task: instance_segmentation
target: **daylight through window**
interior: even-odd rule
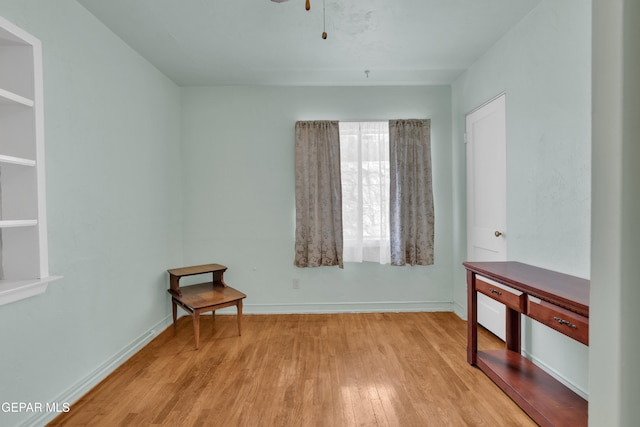
[[[342,191],[343,256],[344,262],[355,262],[370,261],[386,264],[390,263],[389,212],[389,124],[386,120],[378,122],[339,122],[340,142],[340,152]]]

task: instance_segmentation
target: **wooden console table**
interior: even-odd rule
[[[521,355],[521,313],[536,320],[588,346],[589,308],[589,297],[590,281],[517,262],[463,262],[467,272],[468,298],[468,332],[467,361],[480,369],[490,378],[536,422],[542,426],[587,426],[588,402],[540,368]],[[478,351],[477,326],[477,295],[478,291],[506,305],[506,348],[502,350]]]
[[[175,329],[177,318],[177,305],[189,313],[193,318],[195,342],[195,348],[199,349],[199,321],[201,312],[212,311],[215,316],[215,310],[235,305],[237,309],[237,318],[238,334],[241,335],[242,312],[243,300],[247,295],[226,285],[223,278],[224,273],[228,268],[218,264],[201,265],[167,270],[170,277],[170,287],[168,291],[171,295],[172,301],[173,324]],[[204,274],[212,273],[212,281],[203,283],[180,287],[179,282],[182,277]]]

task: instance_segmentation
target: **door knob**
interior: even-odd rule
[[[499,231],[495,231],[495,237],[499,237],[504,233],[502,233]]]

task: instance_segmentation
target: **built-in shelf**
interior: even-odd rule
[[[17,157],[5,155],[0,154],[0,164],[8,164],[24,166],[32,167],[36,166],[35,160]]]
[[[41,41],[0,16],[0,131],[0,211],[4,219],[0,220],[0,306],[43,293],[50,282],[60,277],[49,275],[44,160],[44,109]]]
[[[31,219],[29,220],[0,220],[0,229],[7,228],[25,227],[36,226],[38,225],[38,221],[35,219]]]
[[[11,280],[0,280],[0,305],[11,303],[23,299],[39,295],[45,292],[49,283],[61,278],[61,276],[51,276],[37,279]]]
[[[11,105],[20,105],[30,107],[34,107],[34,101],[4,89],[0,88],[0,104]]]

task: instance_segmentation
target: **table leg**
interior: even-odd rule
[[[468,313],[467,326],[467,332],[468,336],[467,343],[467,360],[469,364],[476,365],[477,359],[477,304],[476,279],[475,274],[467,269],[467,291],[468,295],[467,308]]]
[[[177,326],[177,304],[173,298],[172,299],[172,308],[173,324],[174,330]]]
[[[521,352],[521,316],[519,312],[506,306],[506,349],[519,353]]]
[[[193,314],[194,333],[195,341],[195,348],[198,349],[199,347],[199,343],[200,323],[200,315],[199,311],[195,310]]]
[[[243,303],[241,299],[239,300],[238,300],[236,304],[237,308],[237,321],[239,336],[241,336],[242,316]]]

